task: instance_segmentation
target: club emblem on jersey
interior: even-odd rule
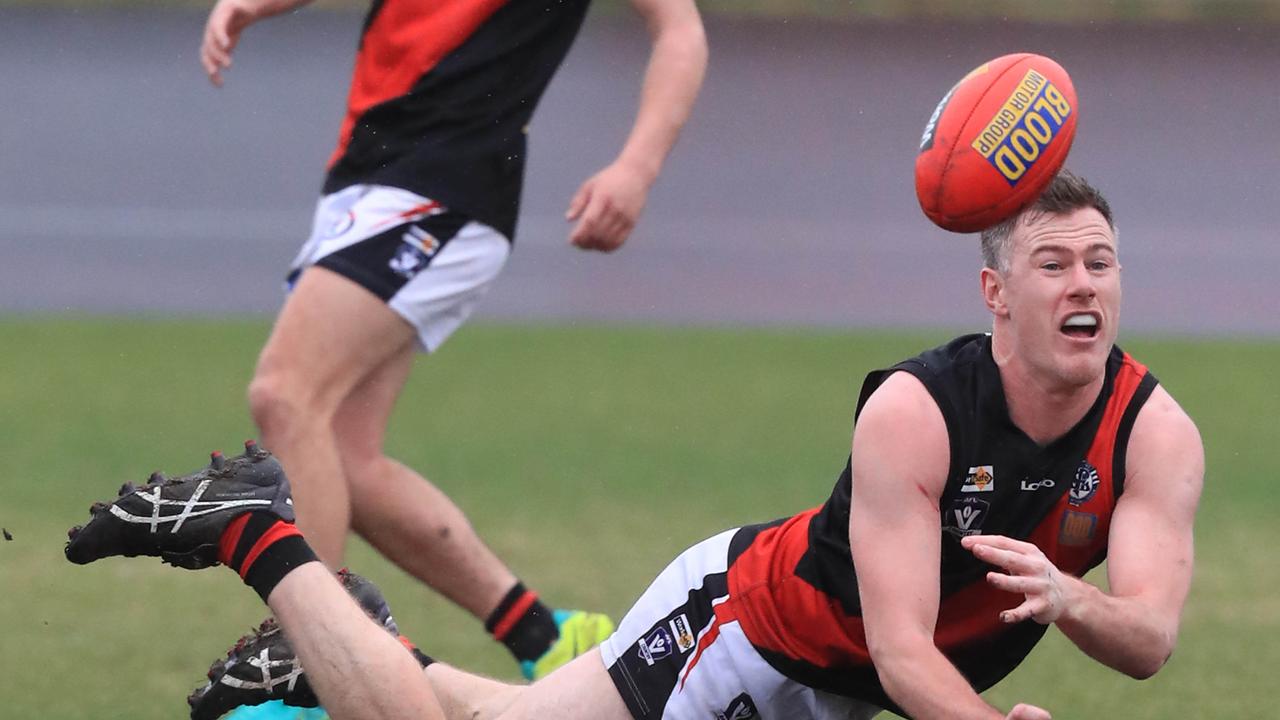
[[[752,698],[745,692],[734,698],[723,712],[716,711],[716,720],[751,720],[760,716]]]
[[[402,235],[402,244],[389,263],[390,270],[405,278],[411,278],[427,266],[431,259],[439,250],[441,243],[436,238],[426,231],[416,226],[410,226],[407,232]]]
[[[1100,484],[1100,479],[1096,469],[1086,460],[1082,460],[1076,471],[1073,483],[1070,489],[1068,498],[1070,505],[1079,506],[1090,500],[1096,492]]]
[[[670,632],[665,627],[659,626],[653,630],[645,637],[640,639],[637,643],[639,656],[650,666],[672,654],[674,642]]]
[[[959,537],[977,534],[981,533],[981,528],[990,507],[989,503],[980,499],[968,497],[955,500],[948,509],[944,517],[943,527],[947,531]]]
[[[687,652],[693,648],[695,644],[694,636],[690,629],[687,616],[684,613],[671,620],[669,624],[674,638],[675,645],[681,653]]]
[[[967,493],[988,492],[994,491],[994,483],[993,466],[985,465],[983,466],[969,467],[968,474],[961,488],[961,492]]]
[[[1098,519],[1097,515],[1067,509],[1064,514],[1060,525],[1059,544],[1066,546],[1083,546],[1089,544],[1093,539]]]

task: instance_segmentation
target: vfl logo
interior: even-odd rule
[[[1011,186],[1016,185],[1062,128],[1073,110],[1068,100],[1046,77],[1035,70],[1030,69],[1001,108],[973,142],[971,146],[987,159]]]
[[[407,232],[402,235],[402,245],[390,261],[388,265],[392,271],[404,278],[412,278],[428,265],[431,259],[438,251],[441,245],[440,241],[426,231],[416,226],[410,226]]]
[[[948,510],[944,519],[944,529],[959,537],[977,534],[981,532],[981,527],[990,506],[988,502],[975,498],[960,498],[953,502]]]
[[[1100,484],[1100,479],[1096,469],[1086,460],[1082,460],[1076,471],[1074,480],[1069,492],[1068,502],[1074,506],[1079,506],[1091,499],[1096,492]]]
[[[638,655],[650,666],[654,665],[656,661],[661,660],[671,655],[673,650],[673,640],[669,631],[664,627],[658,626],[648,636],[638,641]]]
[[[961,492],[967,493],[988,492],[994,491],[994,485],[993,466],[982,466],[970,467],[965,481],[961,488]]]
[[[690,630],[687,617],[684,613],[671,620],[669,624],[674,638],[675,645],[681,653],[687,652],[693,648],[695,644],[695,640],[693,634]]]
[[[716,711],[716,720],[750,720],[759,717],[758,711],[753,701],[749,695],[745,692],[740,694],[731,701],[724,712]]]

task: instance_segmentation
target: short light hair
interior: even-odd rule
[[[1016,215],[981,232],[981,244],[984,266],[1004,274],[1009,271],[1013,232],[1020,223],[1028,224],[1047,214],[1063,215],[1082,208],[1093,207],[1105,218],[1114,237],[1116,229],[1110,205],[1103,195],[1083,178],[1063,169],[1052,181],[1036,201]]]

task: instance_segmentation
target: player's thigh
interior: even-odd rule
[[[631,715],[602,663],[599,649],[593,649],[554,671],[549,675],[526,688],[505,711],[498,715],[499,720],[545,720],[550,717],[559,720],[633,720]]]
[[[318,397],[327,398],[335,406],[361,378],[405,347],[412,347],[414,336],[412,327],[382,301],[348,278],[323,268],[310,268],[300,278],[281,311],[258,361],[255,378],[285,384],[291,392],[307,387]]]
[[[381,456],[388,421],[413,366],[416,353],[412,344],[406,344],[363,377],[341,401],[332,423],[334,437],[344,462],[360,463],[374,461]]]

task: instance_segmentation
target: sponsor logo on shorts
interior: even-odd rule
[[[734,698],[723,712],[716,711],[716,720],[751,720],[760,716],[752,698],[745,692]]]
[[[355,223],[355,214],[353,210],[348,210],[340,216],[334,219],[325,231],[325,238],[330,239],[338,237],[351,230]]]
[[[961,537],[980,533],[982,525],[988,513],[990,505],[987,501],[971,497],[966,497],[955,500],[948,509],[944,517],[944,529],[954,535]]]
[[[407,278],[412,278],[429,264],[430,260],[438,251],[441,245],[440,241],[425,230],[416,226],[410,226],[402,236],[402,244],[389,263],[389,267],[400,276]]]
[[[1021,490],[1026,491],[1036,491],[1042,488],[1053,488],[1055,484],[1054,480],[1050,478],[1045,478],[1039,481],[1031,481],[1027,478],[1023,478],[1021,482]]]
[[[972,147],[988,160],[1010,185],[1016,185],[1060,131],[1074,110],[1066,96],[1043,75],[1030,68],[1001,108],[972,142]]]
[[[645,637],[637,641],[639,657],[651,666],[672,654],[674,644],[672,636],[666,627],[659,626],[655,628]]]
[[[967,493],[990,492],[994,491],[994,481],[993,466],[986,465],[980,466],[970,467],[966,478],[961,488],[961,492]]]
[[[695,639],[693,633],[691,632],[687,616],[685,614],[681,614],[669,622],[675,644],[681,653],[687,652],[693,648],[695,644]]]
[[[1074,480],[1070,489],[1068,499],[1069,503],[1074,506],[1081,506],[1094,496],[1100,485],[1100,479],[1096,469],[1086,460],[1082,460],[1076,470]]]
[[[1065,546],[1083,546],[1088,544],[1093,540],[1098,519],[1097,515],[1067,509],[1064,514],[1060,526],[1059,543]]]

